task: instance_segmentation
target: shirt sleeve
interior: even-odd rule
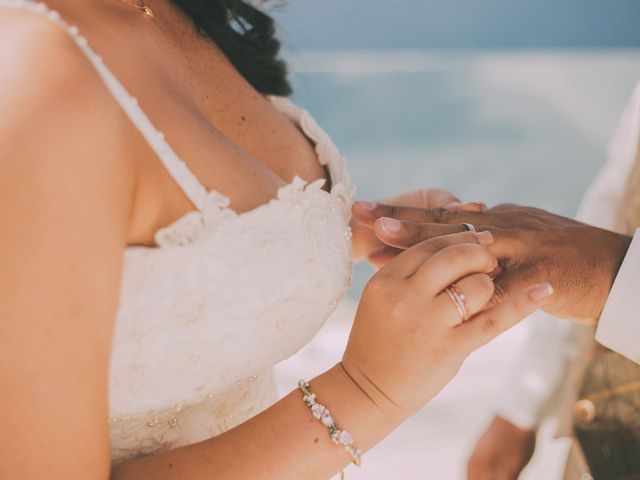
[[[539,310],[527,319],[529,331],[521,352],[507,377],[503,387],[499,392],[495,408],[495,413],[518,427],[528,430],[536,429],[552,409],[562,391],[563,380],[570,362],[578,355],[579,335],[584,328],[567,321],[558,319]]]
[[[640,364],[640,229],[637,229],[634,237],[617,276],[600,319],[596,333],[596,340],[603,345],[635,362]]]
[[[620,124],[610,146],[609,160],[583,200],[578,217],[581,221],[611,230],[615,229],[615,219],[618,212],[629,173],[637,157],[640,132],[640,84],[636,89],[622,116]],[[603,345],[635,362],[640,364],[640,235],[637,230],[617,276],[600,319],[596,333],[596,340]]]

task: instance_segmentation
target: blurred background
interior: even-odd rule
[[[331,135],[347,159],[360,198],[377,199],[413,188],[444,187],[468,201],[482,200],[491,205],[503,201],[530,204],[568,215],[574,214],[582,194],[606,158],[607,144],[622,110],[640,76],[640,3],[636,0],[440,0],[293,0],[274,9],[292,73],[296,102],[308,109]],[[365,456],[363,469],[349,468],[347,479],[431,479],[454,480],[464,478],[466,458],[492,415],[495,396],[503,392],[505,376],[527,333],[526,321],[469,358],[459,376],[428,406]],[[346,300],[311,345],[278,367],[278,382],[283,393],[291,390],[299,378],[309,378],[339,361],[360,291],[373,271],[364,264],[355,266],[353,287]],[[553,480],[560,478],[567,441],[553,439],[553,421],[543,426],[535,459],[521,478]]]

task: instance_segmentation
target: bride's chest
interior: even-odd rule
[[[111,409],[117,415],[163,409],[175,404],[198,402],[206,395],[218,395],[293,354],[312,338],[335,308],[349,286],[351,269],[350,232],[348,225],[347,203],[342,196],[325,192],[318,183],[304,187],[303,181],[295,181],[280,189],[277,199],[257,209],[239,215],[226,208],[214,210],[207,219],[185,217],[183,222],[162,233],[166,247],[158,249],[129,249],[125,258],[120,307],[114,334],[110,383]],[[188,244],[180,245],[182,236],[188,239]]]

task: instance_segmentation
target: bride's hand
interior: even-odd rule
[[[445,208],[451,210],[474,212],[483,212],[486,208],[486,204],[479,202],[462,203],[456,196],[444,189],[430,188],[432,189],[421,189],[403,193],[384,201],[390,205],[425,208]],[[380,268],[402,251],[387,246],[379,240],[370,226],[354,220],[351,225],[353,232],[352,242],[355,259],[366,259],[376,268]]]
[[[497,260],[486,247],[493,241],[490,233],[478,234],[466,232],[423,242],[403,252],[385,266],[374,276],[365,289],[343,359],[345,371],[376,405],[401,420],[412,414],[441,390],[453,377],[469,354],[546,303],[553,289],[547,284],[537,285],[519,292],[507,302],[491,308],[485,308],[494,291],[493,283],[488,274],[497,267]],[[471,318],[462,324],[460,313],[445,289],[454,283],[465,298],[465,304]]]

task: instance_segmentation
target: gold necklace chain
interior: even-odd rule
[[[155,17],[154,16],[152,9],[145,4],[145,0],[141,0],[141,5],[136,4],[131,2],[127,0],[120,0],[122,4],[124,4],[135,8],[143,12],[143,13],[151,18]]]

